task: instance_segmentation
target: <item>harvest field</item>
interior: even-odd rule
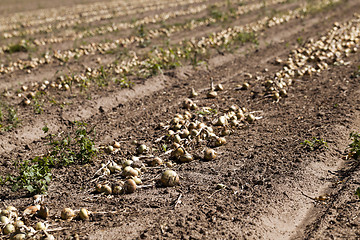
[[[0,239],[358,239],[360,235],[360,104],[360,0],[157,0],[152,1],[106,0],[47,1],[2,0],[0,8]]]

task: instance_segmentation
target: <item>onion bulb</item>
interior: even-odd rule
[[[127,193],[134,193],[136,190],[137,185],[136,184],[134,180],[133,179],[129,179],[125,181],[124,186],[124,192]]]
[[[64,208],[61,212],[61,219],[68,221],[71,221],[75,216],[75,214],[73,210],[69,208]]]
[[[170,187],[172,187],[178,184],[179,184],[179,177],[177,173],[175,171],[171,170],[166,170],[162,175],[160,180],[163,186]]]
[[[204,153],[204,159],[208,161],[215,159],[217,155],[215,151],[215,150],[209,148],[205,150]]]
[[[79,212],[79,216],[81,220],[88,220],[89,218],[89,211],[85,208],[81,208]]]

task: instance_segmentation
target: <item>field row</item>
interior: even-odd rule
[[[166,28],[150,30],[147,33],[143,32],[143,36],[134,36],[123,39],[118,39],[114,41],[106,43],[98,43],[100,44],[93,43],[71,50],[55,51],[53,55],[47,52],[42,58],[35,58],[29,61],[23,60],[19,60],[12,63],[8,66],[1,66],[0,71],[2,73],[10,73],[14,71],[24,69],[29,72],[33,69],[37,68],[42,65],[50,63],[54,61],[67,62],[73,59],[78,59],[84,55],[101,54],[107,54],[112,51],[127,47],[131,44],[136,43],[141,46],[147,46],[150,40],[159,36],[169,36],[174,33],[178,32],[179,33],[188,30],[192,31],[199,27],[209,24],[215,23],[218,21],[222,22],[226,19],[221,16],[217,18],[210,17],[193,22],[187,23],[180,25],[175,24]],[[262,4],[252,4],[239,7],[237,11],[229,15],[226,15],[226,17],[236,18],[241,15],[254,10],[261,8]],[[274,16],[274,20],[266,18],[253,25],[262,25],[262,30],[267,24],[269,28],[273,25],[280,24],[282,20],[277,19]],[[252,32],[253,28],[251,24],[244,26],[235,27],[237,33],[242,32]],[[271,6],[271,5],[283,2],[282,0],[275,0],[266,3]],[[184,48],[186,44],[181,41],[177,44],[177,48]],[[326,3],[319,3],[318,8],[327,5]],[[151,49],[145,56],[150,55],[153,50]],[[125,70],[129,66],[124,66]],[[258,31],[257,26],[254,30]],[[286,15],[292,15],[291,12]],[[164,17],[168,17],[168,15],[164,15]],[[153,20],[149,20],[150,23]],[[217,34],[213,34],[214,37]],[[133,60],[128,61],[132,62]]]
[[[151,4],[150,2],[144,1],[129,2],[115,1],[108,3],[96,3],[88,5],[80,5],[77,7],[70,9],[67,7],[62,8],[33,11],[29,12],[29,14],[20,13],[0,20],[2,24],[1,29],[2,31],[15,30],[15,29],[28,28],[34,26],[39,27],[44,24],[48,24],[44,29],[53,27],[50,23],[55,23],[55,29],[64,27],[73,26],[72,24],[88,23],[101,20],[110,19],[119,16],[148,12],[146,11],[161,10],[170,3],[170,6],[180,6],[190,4],[194,4],[209,1],[206,0],[167,1],[159,0]],[[19,35],[18,31],[10,32],[4,34],[5,38]],[[70,25],[67,25],[66,22],[70,22]],[[26,31],[22,34],[28,33]]]

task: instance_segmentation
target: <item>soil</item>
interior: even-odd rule
[[[29,74],[21,70],[0,76],[0,88],[15,94],[9,98],[2,97],[0,101],[15,107],[21,123],[14,129],[0,132],[0,176],[15,175],[20,171],[14,163],[45,154],[49,150],[48,139],[42,129],[46,125],[51,133],[74,133],[74,121],[85,122],[96,129],[95,146],[100,149],[115,140],[122,144],[118,152],[109,154],[101,150],[91,162],[84,165],[78,164],[51,169],[53,178],[43,201],[50,210],[48,222],[56,239],[354,239],[360,238],[359,197],[354,194],[359,185],[360,167],[356,160],[347,158],[350,133],[359,131],[360,125],[360,74],[354,74],[360,66],[360,52],[351,53],[345,60],[345,65],[330,65],[328,69],[312,75],[295,78],[288,90],[288,96],[274,101],[264,93],[264,79],[272,78],[283,66],[275,63],[276,58],[286,59],[292,50],[312,39],[318,39],[333,27],[334,22],[344,23],[360,12],[360,3],[356,0],[348,0],[257,33],[258,44],[240,43],[230,51],[215,51],[205,62],[195,66],[187,64],[145,79],[135,76],[130,77],[134,85],[130,88],[122,88],[115,84],[100,87],[92,85],[85,90],[59,91],[52,89],[44,97],[41,114],[35,114],[33,105],[24,105],[16,94],[20,86],[46,80],[52,81],[62,72],[79,72],[86,66],[95,66],[97,57],[113,59],[113,55],[99,55],[87,56],[63,65],[54,62],[40,67]],[[173,166],[148,167],[141,176],[144,185],[131,194],[109,195],[96,193],[95,184],[122,178],[119,174],[102,177],[96,175],[102,164],[110,161],[119,162],[137,155],[134,140],[147,145],[154,155],[158,155],[167,160],[156,140],[167,134],[167,130],[159,128],[159,123],[168,124],[177,112],[183,114],[182,103],[189,95],[192,87],[200,94],[192,100],[200,107],[209,107],[218,111],[214,116],[192,111],[196,119],[211,125],[211,120],[235,104],[246,109],[258,118],[254,123],[243,123],[226,136],[226,144],[216,148],[209,142],[200,143],[191,150],[196,159],[188,163],[173,162]],[[176,34],[170,41],[176,41],[193,36],[200,37],[229,26],[245,24],[259,19],[260,11],[254,11],[237,20],[206,26],[197,30]],[[9,183],[0,186],[0,197],[3,207],[13,205],[21,212],[33,204],[33,196],[24,190],[12,192]],[[50,8],[49,1],[34,0],[31,6],[13,0],[0,7],[0,13],[31,11],[41,8]],[[87,222],[77,219],[68,222],[60,219],[60,211],[66,207],[74,209],[86,208],[93,212]],[[158,180],[166,168],[176,171],[180,177],[180,184],[173,187],[163,187]],[[311,151],[301,143],[314,138],[323,139],[328,145]],[[225,87],[214,100],[205,97],[212,81]],[[211,161],[204,161],[201,154],[205,147],[215,148],[218,157]],[[304,1],[290,1],[281,5],[281,10],[295,8]],[[64,1],[69,8],[74,4],[89,4],[95,1]],[[36,215],[25,219],[25,223],[31,225],[40,220]],[[244,80],[251,85],[248,90],[237,90]],[[264,14],[272,14],[279,6],[268,7]],[[102,35],[91,40],[98,42],[102,40]],[[134,46],[134,51],[146,51]],[[215,132],[222,130],[214,125]],[[318,197],[327,195],[324,201]]]

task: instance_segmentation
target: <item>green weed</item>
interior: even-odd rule
[[[357,197],[360,198],[360,187],[358,187],[355,192],[355,195],[359,196]]]
[[[357,65],[357,70],[353,72],[353,75],[352,73],[351,78],[359,78],[360,76],[360,64],[358,67]]]
[[[80,122],[75,122],[73,126],[76,134],[71,134],[73,131],[67,134],[62,133],[58,134],[51,134],[46,137],[49,141],[50,149],[46,155],[37,156],[31,160],[26,160],[21,163],[16,163],[15,167],[20,168],[19,174],[16,176],[8,176],[5,178],[1,178],[0,184],[4,184],[9,183],[13,192],[23,188],[31,194],[35,194],[44,193],[48,190],[48,186],[52,179],[52,174],[51,172],[52,168],[56,168],[68,166],[72,164],[85,164],[90,162],[96,156],[97,152],[94,143],[95,132],[94,128],[87,130],[87,124]],[[46,133],[50,130],[45,125],[42,130]]]
[[[255,33],[256,32],[240,32],[242,33],[238,33],[236,37],[234,39],[235,42],[240,42],[242,44],[249,43],[247,42],[253,43],[257,45],[259,44],[257,36]]]
[[[20,120],[18,119],[17,112],[13,107],[1,102],[0,103],[0,131],[8,131],[14,128],[18,127],[19,123],[20,125]]]
[[[217,112],[217,109],[205,108],[200,111],[195,112],[198,114],[205,115],[210,115],[217,114],[218,110]]]
[[[356,132],[352,132],[350,135],[350,139],[352,140],[352,143],[349,144],[349,152],[348,157],[350,157],[357,160],[360,155],[360,134]]]
[[[13,44],[7,47],[4,52],[12,54],[12,53],[21,52],[29,52],[35,49],[34,45],[29,42],[31,41],[25,40],[21,40],[20,42]]]
[[[132,88],[134,84],[134,83],[129,80],[128,80],[126,76],[125,76],[121,78],[116,78],[115,77],[114,82],[117,84],[122,88]]]
[[[313,151],[319,149],[328,148],[328,146],[327,142],[322,139],[318,139],[315,137],[313,137],[312,140],[305,140],[305,141],[301,143],[307,150]]]

